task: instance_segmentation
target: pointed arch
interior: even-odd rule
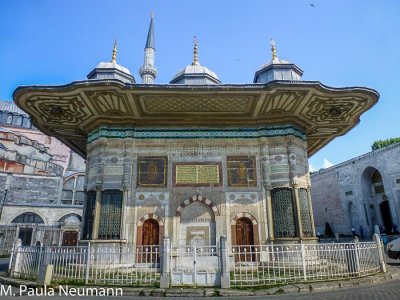
[[[182,202],[178,207],[176,211],[176,216],[181,216],[181,214],[184,208],[190,204],[196,201],[199,201],[210,207],[216,216],[219,216],[220,214],[218,209],[212,201],[205,197],[196,194]]]
[[[143,224],[146,220],[151,219],[153,219],[157,221],[160,226],[163,226],[164,224],[164,220],[159,216],[154,213],[149,213],[143,216],[139,219],[138,226],[143,226]]]
[[[232,218],[231,224],[234,225],[235,225],[237,220],[241,218],[247,218],[251,220],[253,225],[257,225],[258,223],[255,217],[252,215],[246,212],[242,212],[237,214]]]

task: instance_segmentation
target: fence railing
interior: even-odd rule
[[[306,245],[308,244],[292,244],[269,246],[238,246],[230,248],[231,268],[230,281],[232,286],[246,286],[265,285],[279,283],[307,281],[313,281],[352,277],[357,276],[363,276],[380,272],[380,265],[378,247],[375,242],[367,242],[357,243],[341,243]]]
[[[287,244],[234,246],[226,247],[225,237],[222,237],[218,246],[195,246],[171,247],[169,239],[164,239],[163,246],[145,246],[131,247],[114,244],[98,246],[56,247],[16,247],[11,258],[10,267],[10,274],[15,277],[36,280],[47,265],[53,265],[52,280],[57,282],[111,285],[154,286],[168,287],[172,285],[195,285],[228,287],[233,286],[257,286],[284,283],[313,281],[365,276],[385,271],[382,243],[378,236],[374,242],[337,243],[325,244]]]
[[[155,285],[159,282],[160,274],[160,247],[151,246],[129,247],[114,246],[106,247],[94,247],[86,246],[66,247],[20,247],[16,249],[13,259],[12,276],[32,280],[36,280],[43,265],[53,265],[52,281],[65,282],[118,285]]]

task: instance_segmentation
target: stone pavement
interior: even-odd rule
[[[293,294],[301,294],[313,292],[326,291],[343,290],[350,287],[368,287],[374,284],[400,280],[400,267],[388,266],[388,272],[384,274],[379,274],[372,276],[343,280],[294,284],[289,284],[262,289],[247,289],[243,290],[235,289],[205,288],[181,288],[177,287],[166,289],[141,287],[137,288],[123,287],[123,296],[142,296],[165,297],[201,297],[220,296],[229,297],[257,296],[270,295]],[[4,285],[11,285],[17,287],[20,285],[26,285],[30,287],[37,287],[36,283],[27,281],[0,276],[0,283]],[[12,290],[18,295],[19,289]]]

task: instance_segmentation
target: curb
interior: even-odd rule
[[[230,297],[271,295],[304,293],[333,290],[336,289],[344,289],[354,287],[381,283],[387,281],[400,279],[400,269],[388,266],[388,272],[383,274],[379,273],[378,274],[366,277],[342,280],[318,282],[288,284],[280,286],[276,286],[269,288],[255,290],[250,288],[247,290],[211,288],[179,288],[175,287],[166,289],[157,288],[121,287],[123,291],[123,296],[142,296],[165,297],[208,297],[215,296]],[[0,283],[3,285],[10,285],[16,287],[21,285],[25,285],[29,288],[41,287],[34,282],[0,276]],[[84,288],[83,285],[78,288]],[[117,286],[113,286],[115,289]]]

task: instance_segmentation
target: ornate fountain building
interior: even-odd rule
[[[330,88],[317,81],[301,81],[303,71],[294,64],[278,59],[272,42],[272,59],[261,66],[255,74],[253,84],[223,84],[214,72],[199,63],[197,45],[195,41],[193,62],[175,75],[169,84],[156,84],[154,29],[152,19],[146,43],[144,64],[140,71],[143,83],[137,83],[128,69],[116,63],[116,44],[111,62],[100,63],[88,76],[88,80],[78,81],[62,86],[28,86],[18,88],[14,94],[15,103],[31,116],[35,126],[47,134],[55,136],[87,160],[86,175],[86,199],[81,240],[103,243],[112,242],[135,245],[160,245],[164,236],[169,236],[173,246],[190,245],[195,241],[201,245],[214,245],[221,235],[226,235],[228,245],[243,245],[316,239],[311,203],[308,158],[334,138],[346,133],[358,123],[360,115],[374,105],[378,98],[377,92],[367,88]]]

